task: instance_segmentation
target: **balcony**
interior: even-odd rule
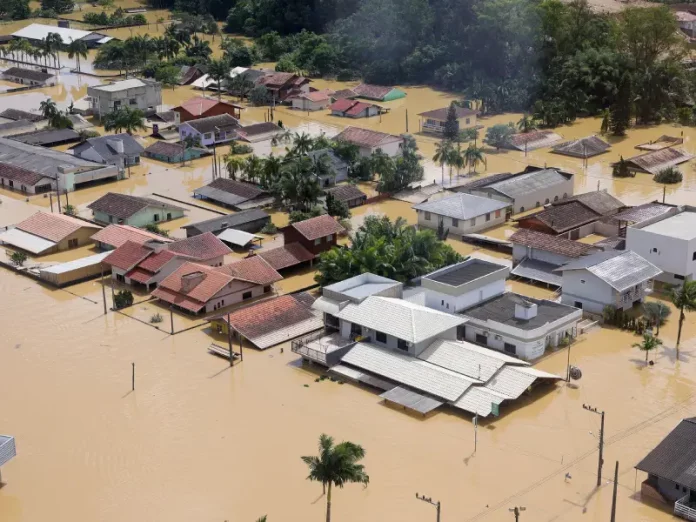
[[[326,329],[291,342],[291,351],[301,356],[306,360],[318,363],[324,366],[329,367],[339,363],[341,358],[358,342],[354,339],[345,339],[333,330]]]
[[[691,495],[690,493],[675,502],[674,509],[674,514],[682,518],[687,520],[696,522],[696,502],[690,500]]]

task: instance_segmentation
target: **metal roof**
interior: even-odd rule
[[[46,38],[49,33],[53,33],[58,34],[66,45],[73,41],[80,40],[94,33],[91,31],[86,31],[78,29],[67,28],[49,25],[33,23],[13,33],[12,36],[20,38],[24,38],[36,40],[42,40]]]
[[[696,238],[696,212],[684,211],[677,214],[658,221],[642,228],[643,231],[666,236],[678,239],[690,240]]]
[[[510,274],[523,278],[547,284],[550,284],[558,287],[562,286],[562,277],[553,271],[559,266],[533,259],[525,258],[511,272]]]
[[[437,336],[466,322],[465,318],[441,312],[400,299],[375,296],[370,296],[359,304],[351,303],[345,306],[336,316],[342,319],[387,334],[412,343],[417,343]]]
[[[424,415],[437,408],[443,404],[443,402],[401,386],[397,386],[379,396],[387,401],[401,405],[408,409],[424,414]]]
[[[154,82],[147,83],[140,79],[134,78],[130,78],[132,79],[123,80],[115,82],[110,84],[104,85],[99,85],[92,87],[92,89],[101,91],[106,92],[118,92],[124,90],[135,88],[142,87],[153,84]]]
[[[511,141],[511,146],[521,151],[529,151],[550,146],[563,139],[560,135],[548,130],[537,130],[526,133],[518,133],[512,136]]]
[[[512,399],[516,399],[529,389],[532,384],[539,378],[558,380],[562,377],[526,367],[522,367],[504,366],[486,385],[487,389],[506,396]]]
[[[6,231],[0,234],[0,241],[11,245],[34,254],[39,254],[57,245],[57,243],[23,231],[15,228]]]
[[[486,198],[464,193],[457,193],[457,194],[432,201],[430,201],[413,206],[414,209],[418,210],[462,220],[474,218],[497,210],[503,210],[511,205],[491,198]]]
[[[478,415],[482,417],[486,417],[492,413],[492,404],[500,405],[504,400],[510,400],[510,397],[495,391],[485,386],[476,385],[470,387],[459,399],[452,404],[455,407]]]
[[[642,460],[636,465],[637,469],[673,482],[681,486],[685,486],[690,489],[696,489],[696,418],[688,418],[683,420]]]
[[[423,276],[424,278],[451,286],[458,287],[487,275],[506,270],[507,266],[482,260],[482,259],[471,258],[461,262],[438,270]]]
[[[0,466],[4,465],[16,456],[16,450],[15,441],[14,437],[6,435],[0,435]]]
[[[604,153],[611,148],[610,144],[598,137],[593,135],[575,140],[564,142],[553,147],[552,151],[559,154],[582,158],[587,158]]]
[[[69,170],[75,168],[80,172],[101,169],[112,169],[112,166],[105,166],[98,163],[82,159],[66,153],[38,146],[31,145],[10,139],[0,137],[0,162],[12,164],[44,175],[56,179],[59,174],[59,166]]]
[[[535,171],[490,184],[487,188],[493,189],[514,199],[526,195],[535,193],[553,186],[565,183],[569,180],[568,176],[561,174],[557,169],[544,169]]]
[[[622,292],[636,285],[652,279],[663,271],[633,251],[623,251],[611,250],[596,253],[573,261],[555,270],[560,272],[585,269],[604,281],[617,291]]]
[[[244,231],[228,228],[216,236],[221,240],[242,247],[244,247],[255,239],[259,238],[259,236]]]
[[[41,273],[61,274],[82,268],[95,265],[100,264],[104,258],[108,256],[111,252],[104,252],[64,263],[59,264],[40,269]]]

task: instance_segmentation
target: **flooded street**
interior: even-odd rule
[[[205,351],[212,341],[225,343],[198,320],[174,315],[176,335],[169,335],[169,312],[152,302],[136,304],[127,314],[103,312],[101,284],[94,280],[59,291],[0,268],[0,327],[0,432],[15,436],[19,455],[2,469],[5,485],[0,488],[0,522],[113,522],[155,520],[174,522],[250,522],[267,513],[269,522],[323,520],[326,503],[319,484],[306,481],[307,469],[299,456],[315,454],[320,433],[363,445],[370,487],[351,485],[333,492],[334,521],[371,522],[378,520],[417,522],[434,518],[434,509],[415,498],[416,491],[441,501],[443,521],[476,522],[510,521],[512,506],[526,506],[521,522],[603,522],[609,519],[614,462],[620,461],[617,521],[658,522],[673,520],[667,508],[648,505],[638,494],[644,476],[632,467],[683,418],[696,415],[696,313],[686,315],[680,362],[675,356],[678,315],[675,309],[660,333],[665,345],[654,354],[656,366],[644,367],[644,353],[630,346],[640,339],[630,333],[608,328],[585,333],[571,348],[570,361],[584,372],[579,382],[538,390],[478,426],[478,451],[473,453],[474,427],[470,417],[444,409],[425,419],[384,405],[375,390],[328,381],[315,382],[318,372],[301,364],[287,343],[262,352],[246,346],[244,361],[233,366]],[[539,150],[528,153],[487,151],[487,167],[480,166],[481,175],[522,170],[527,164],[556,166],[575,173],[575,193],[604,188],[630,206],[662,198],[663,188],[645,173],[626,179],[612,180],[610,163],[638,153],[634,145],[665,135],[684,136],[684,150],[695,154],[696,129],[665,125],[630,130],[626,139],[609,139],[613,148],[584,167],[579,160]],[[192,191],[213,179],[210,157],[180,167],[145,159],[126,179],[69,193],[70,202],[84,218],[91,215],[87,205],[109,191],[174,199],[188,207],[187,217],[163,224],[173,237],[183,237],[182,225],[216,216],[223,209],[193,198]],[[387,103],[391,110],[380,119],[342,120],[321,111],[309,114],[278,107],[275,118],[294,130],[332,136],[351,124],[392,133],[418,132],[418,112],[446,106],[456,95],[422,87],[406,87],[407,98]],[[0,94],[0,108],[34,109],[48,96],[65,106],[86,94],[87,86],[104,81],[62,71],[60,85],[17,95]],[[0,227],[15,223],[50,205],[48,198],[4,192],[0,191]],[[417,221],[409,203],[388,200],[352,209],[354,229],[370,214]],[[693,203],[696,179],[693,161],[683,165],[684,182],[666,188],[667,203]],[[585,403],[606,411],[604,482],[596,491],[598,417],[582,408]],[[437,139],[415,134],[426,165],[426,184],[441,178],[441,168],[431,161]],[[280,293],[292,292],[313,285],[313,271],[307,268],[293,273],[275,286]],[[600,120],[589,118],[556,130],[566,140],[599,133]],[[567,349],[548,354],[536,367],[565,376]],[[163,90],[164,105],[172,107],[201,92],[186,87]],[[508,255],[449,239],[448,243],[462,255],[481,254],[510,260]],[[509,290],[540,298],[553,296],[553,290],[508,280]],[[265,108],[248,107],[242,114],[242,124],[264,121]],[[93,253],[88,247],[44,258],[48,261],[64,261]],[[519,120],[521,115],[509,114],[483,119],[484,126]],[[510,224],[491,230],[490,235],[505,240],[515,229]],[[160,330],[144,323],[158,309],[165,317]],[[313,86],[339,88],[355,84],[315,80]],[[287,213],[270,212],[277,226],[288,224]],[[131,363],[136,365],[136,390],[131,392]],[[361,183],[361,189],[373,197],[373,185]],[[7,33],[28,23],[5,24]],[[276,243],[265,237],[264,248]]]

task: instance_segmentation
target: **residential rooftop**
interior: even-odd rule
[[[564,174],[556,169],[549,168],[549,169],[536,170],[511,177],[511,178],[492,183],[486,187],[493,189],[502,194],[514,199],[531,193],[535,193],[551,186],[565,183],[574,176],[571,174]]]
[[[696,448],[696,417],[691,417],[683,420],[643,459],[635,467],[637,469],[686,487],[692,490],[696,489]]]
[[[557,272],[563,272],[573,270],[587,270],[594,275],[608,284],[617,291],[622,292],[636,285],[652,279],[661,273],[660,269],[633,251],[608,250],[574,260],[555,270]]]
[[[643,227],[642,230],[653,233],[677,239],[688,240],[696,239],[696,212],[690,211],[683,211],[677,214]]]
[[[508,203],[489,198],[482,197],[465,193],[458,193],[451,196],[429,201],[413,206],[414,209],[435,214],[462,220],[474,218],[482,215],[509,207],[511,203]]]
[[[502,271],[507,271],[509,267],[476,258],[471,258],[459,263],[441,269],[424,276],[424,278],[451,286],[458,287],[487,275]]]
[[[252,209],[232,214],[226,215],[195,223],[183,226],[182,229],[196,229],[202,232],[210,231],[214,232],[228,228],[232,228],[255,221],[268,219],[269,215],[261,209]]]
[[[508,239],[511,243],[533,248],[573,258],[580,257],[598,251],[596,247],[592,245],[575,241],[562,237],[539,232],[527,229],[519,229],[511,236]]]

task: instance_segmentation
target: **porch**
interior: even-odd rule
[[[346,339],[341,337],[339,333],[332,329],[324,329],[307,336],[291,341],[291,351],[302,356],[303,359],[318,363],[327,367],[331,367],[339,363],[342,357],[355,345],[356,341],[352,339]]]
[[[688,494],[676,501],[674,507],[674,514],[678,516],[687,520],[696,522],[696,500],[691,498],[691,493]]]

